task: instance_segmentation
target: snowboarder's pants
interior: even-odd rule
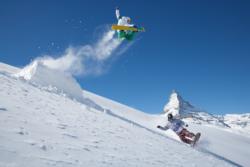
[[[194,133],[188,131],[187,129],[183,128],[183,129],[178,135],[182,141],[188,144],[192,144],[190,143],[192,142],[195,135]]]
[[[136,32],[132,31],[124,31],[122,30],[118,32],[118,38],[122,39],[123,38],[124,38],[130,41],[133,40],[134,36]]]

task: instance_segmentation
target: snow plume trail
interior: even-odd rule
[[[73,47],[71,46],[65,50],[64,54],[58,58],[54,58],[50,56],[46,55],[35,60],[40,62],[49,68],[69,73],[75,76],[82,75],[88,75],[92,74],[97,75],[101,74],[106,71],[105,66],[105,64],[107,60],[111,58],[111,57],[116,54],[113,54],[120,45],[122,41],[116,38],[115,35],[115,31],[108,31],[104,33],[104,34],[95,44],[91,45],[86,45],[77,47]]]

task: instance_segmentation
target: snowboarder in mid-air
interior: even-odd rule
[[[145,31],[144,28],[138,28],[133,24],[131,24],[131,19],[130,17],[122,16],[121,17],[119,9],[117,6],[116,11],[116,16],[118,21],[117,25],[112,25],[112,27],[110,27],[114,30],[117,30],[119,40],[120,39],[125,39],[129,41],[133,40],[134,36],[137,32]]]
[[[199,133],[196,134],[196,135],[193,133],[188,131],[184,126],[189,126],[183,122],[183,121],[179,119],[173,118],[173,116],[170,112],[170,114],[168,114],[168,121],[167,125],[163,127],[159,125],[156,127],[162,130],[165,130],[170,129],[174,131],[179,137],[181,140],[182,141],[193,146],[194,146],[199,139],[201,134]]]

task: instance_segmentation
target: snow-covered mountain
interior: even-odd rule
[[[180,142],[175,134],[170,131],[162,131],[156,128],[157,125],[166,123],[166,118],[162,115],[151,115],[97,95],[82,89],[73,77],[68,74],[53,70],[38,62],[34,62],[22,70],[0,62],[0,166],[36,167],[59,166],[67,167],[84,166],[175,166],[248,166],[250,153],[250,138],[227,130],[221,126],[207,126],[210,124],[196,124],[192,122],[189,123],[189,129],[194,132],[201,132],[202,136],[196,148],[193,148]],[[168,109],[183,112],[190,111],[195,112],[195,107],[183,101],[172,109],[170,104],[177,104],[173,102],[169,103]],[[222,120],[227,123],[226,119]]]
[[[178,92],[174,91],[173,91],[169,98],[169,100],[165,106],[163,110],[164,110],[164,115],[167,116],[167,114],[171,113],[176,116],[179,117],[183,118],[188,121],[191,122],[198,124],[204,124],[222,127],[223,128],[232,130],[232,128],[234,132],[238,132],[243,133],[250,136],[250,113],[244,114],[236,114],[216,115],[210,114],[203,110],[193,106],[189,102],[184,100]]]
[[[221,118],[219,118],[216,116],[208,113],[192,105],[187,101],[183,99],[179,93],[174,90],[171,95],[170,94],[169,100],[165,106],[164,107],[164,112],[165,116],[170,113],[171,113],[175,116],[188,119],[188,120],[193,122],[197,124],[211,124],[219,126],[228,127],[230,127],[222,121],[221,122]]]
[[[194,112],[192,111],[196,112],[198,110],[188,102],[183,99],[174,89],[171,95],[170,95],[168,103],[164,106],[164,112],[167,113],[172,113],[174,115],[185,115],[190,113],[188,112]]]
[[[227,124],[232,128],[237,130],[243,133],[245,133],[249,135],[250,137],[250,113],[247,113],[243,114],[227,114],[222,117],[223,121]]]

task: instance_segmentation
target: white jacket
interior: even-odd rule
[[[184,122],[178,119],[172,119],[170,122],[169,120],[166,126],[161,128],[162,129],[164,130],[171,129],[178,134],[183,130],[183,126],[186,124]]]
[[[119,9],[116,9],[116,16],[118,20],[117,26],[118,25],[127,26],[131,27],[135,26],[133,24],[129,24],[128,21],[130,18],[129,17],[121,16],[120,17],[120,13]]]

